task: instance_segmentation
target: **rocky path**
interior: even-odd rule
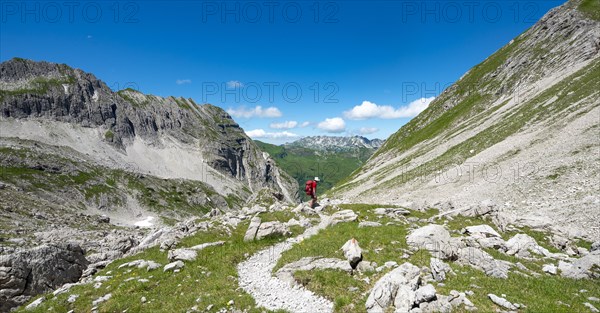
[[[331,222],[330,217],[323,215],[319,224],[308,229],[301,235],[287,240],[269,247],[256,253],[247,260],[238,265],[239,283],[241,288],[253,296],[258,306],[273,310],[283,309],[292,312],[307,313],[332,312],[333,308],[333,303],[323,297],[319,296],[297,284],[290,285],[290,284],[273,276],[272,271],[283,253],[293,247],[293,245],[304,239],[308,238],[316,234],[320,230],[326,228]]]

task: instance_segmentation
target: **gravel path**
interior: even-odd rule
[[[329,225],[331,220],[328,216],[321,216],[321,223],[306,230],[303,234],[296,237],[269,247],[256,253],[247,260],[238,265],[239,283],[241,288],[253,296],[258,306],[273,310],[283,309],[291,312],[308,313],[333,312],[333,303],[326,299],[317,295],[301,286],[296,284],[292,285],[273,276],[272,271],[282,254],[284,252],[292,248],[295,243],[315,235],[320,229],[324,229]]]

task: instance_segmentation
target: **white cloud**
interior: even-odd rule
[[[286,122],[276,123],[271,123],[270,126],[271,128],[276,129],[290,129],[294,128],[298,126],[298,122],[296,121],[284,121]]]
[[[247,131],[246,134],[250,137],[255,139],[258,138],[278,139],[282,139],[293,138],[300,137],[298,135],[287,131],[279,132],[266,132],[265,130],[261,129],[254,129],[256,130]]]
[[[330,133],[340,133],[346,130],[346,126],[345,122],[342,118],[338,117],[333,117],[335,118],[327,118],[323,121],[319,123],[318,122],[317,128]]]
[[[282,116],[281,112],[278,108],[274,107],[270,107],[263,109],[262,106],[256,106],[256,107],[248,109],[244,107],[240,107],[236,109],[231,108],[226,111],[232,116],[238,118],[242,117],[245,118],[257,117],[262,118],[277,118]]]
[[[359,133],[362,135],[367,135],[375,133],[380,130],[378,128],[370,127],[362,127],[359,129]]]
[[[192,81],[189,79],[177,79],[176,82],[177,85],[190,84]]]
[[[241,82],[236,80],[231,80],[226,83],[228,88],[240,88],[244,86],[245,85]]]
[[[344,112],[344,116],[349,119],[360,120],[374,118],[390,119],[414,117],[426,109],[435,98],[434,96],[429,98],[421,98],[414,101],[405,106],[395,109],[394,107],[386,105],[380,105],[367,101],[363,101],[362,104],[354,107],[349,111]]]
[[[301,123],[300,127],[303,128],[309,126],[311,123],[307,121],[306,121],[302,123]]]

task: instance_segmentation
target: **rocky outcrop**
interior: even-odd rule
[[[295,180],[278,168],[272,159],[265,155],[225,111],[213,105],[198,105],[191,99],[146,95],[131,88],[114,92],[104,83],[91,74],[62,64],[39,62],[15,58],[0,64],[0,116],[4,122],[19,121],[50,121],[80,126],[86,129],[94,129],[101,134],[98,144],[107,143],[114,147],[114,151],[96,156],[99,163],[109,157],[118,163],[116,153],[135,153],[141,149],[136,144],[146,145],[146,149],[179,148],[187,151],[203,162],[199,164],[182,159],[177,162],[190,162],[189,169],[178,174],[182,178],[194,177],[199,180],[209,182],[219,177],[212,177],[202,165],[206,165],[218,175],[232,181],[230,188],[236,189],[237,196],[243,199],[264,188],[268,188],[287,201],[296,202],[299,189]],[[135,163],[133,168],[145,173],[168,173],[156,167],[169,160],[143,160],[153,154],[143,154],[126,162]],[[29,137],[22,132],[11,135],[24,139],[35,139],[57,144],[74,139],[57,137],[51,138]],[[223,193],[229,189],[222,187],[217,190]],[[68,145],[77,150],[78,145]]]
[[[0,256],[0,311],[7,311],[26,302],[33,296],[53,289],[68,283],[73,283],[79,280],[88,263],[81,248],[75,244],[61,244],[59,245],[43,245],[32,249],[19,252],[9,255]]]

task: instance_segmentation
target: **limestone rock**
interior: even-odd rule
[[[255,240],[259,240],[269,236],[287,236],[291,233],[286,225],[280,222],[276,221],[266,222],[260,224],[256,233]]]
[[[478,269],[484,271],[486,275],[499,278],[508,278],[508,272],[512,264],[506,261],[498,260],[495,259],[490,255],[486,252],[480,249],[472,247],[467,247],[459,250],[459,257],[457,261],[462,264],[466,264]]]
[[[85,259],[83,250],[76,244],[62,244],[58,245],[44,245],[28,250],[20,251],[5,257],[0,258],[0,311],[7,311],[28,301],[32,296],[49,291],[65,284],[77,282],[88,265],[88,261]]]
[[[425,249],[433,253],[435,257],[454,260],[457,256],[458,250],[465,245],[457,239],[451,237],[449,232],[442,225],[430,224],[414,230],[407,236],[407,243],[414,248],[419,249]]]
[[[485,236],[486,237],[501,237],[501,235],[496,232],[491,226],[483,224],[484,225],[469,226],[465,228],[465,233],[470,234],[481,234]]]
[[[261,218],[257,216],[256,216],[251,219],[250,224],[246,232],[244,237],[244,241],[250,241],[254,240],[258,231],[259,227],[261,224]]]
[[[196,259],[197,255],[197,254],[196,250],[184,248],[180,249],[170,250],[169,249],[168,256],[169,261],[181,260],[182,261],[192,261]]]
[[[331,217],[331,224],[334,225],[341,222],[348,222],[355,221],[358,217],[355,212],[349,209],[345,210],[343,210],[335,212]]]
[[[377,281],[368,297],[365,305],[368,312],[383,312],[394,303],[396,303],[405,308],[408,299],[414,299],[414,292],[420,283],[420,269],[410,263],[406,262],[383,276],[379,281]],[[400,286],[404,286],[398,298]]]
[[[368,227],[377,227],[381,226],[381,223],[369,221],[361,221],[359,224],[359,228]]]
[[[509,310],[513,310],[513,311],[518,309],[518,307],[510,302],[504,298],[497,296],[493,294],[488,294],[488,297],[492,302],[501,307]]]
[[[175,261],[164,266],[163,272],[172,271],[173,271],[184,267],[184,263],[181,261]]]

